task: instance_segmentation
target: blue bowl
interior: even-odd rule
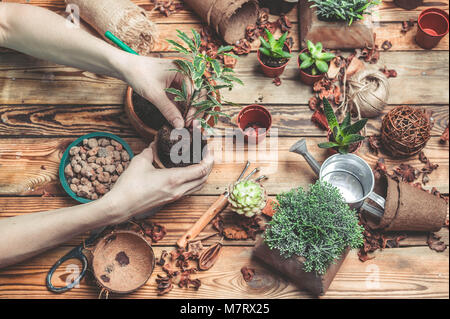
[[[134,155],[130,147],[124,140],[117,136],[113,134],[104,132],[95,132],[80,137],[70,144],[67,148],[63,154],[59,167],[59,178],[62,185],[66,193],[72,198],[77,201],[81,203],[88,203],[92,201],[88,199],[77,196],[70,188],[70,187],[65,176],[65,168],[69,163],[69,152],[72,147],[82,145],[83,139],[96,138],[107,138],[112,139],[116,141],[121,144],[128,153],[130,157],[130,161]]]

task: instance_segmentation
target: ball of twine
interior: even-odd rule
[[[427,117],[423,109],[413,108],[409,106],[398,106],[385,115],[382,122],[381,133],[381,138],[384,148],[394,156],[402,157],[406,157],[414,155],[418,153],[423,149],[430,138],[431,124],[429,117]]]
[[[361,117],[372,118],[381,114],[385,106],[388,102],[389,96],[389,85],[387,77],[381,72],[367,69],[359,72],[352,76],[348,81],[348,98],[349,108],[356,112]]]

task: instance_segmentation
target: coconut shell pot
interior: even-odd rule
[[[133,231],[120,230],[111,233],[100,239],[93,250],[92,269],[94,276],[102,290],[108,293],[127,294],[135,291],[144,285],[150,277],[154,269],[155,263],[155,256],[150,244],[143,236]]]

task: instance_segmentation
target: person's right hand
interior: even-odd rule
[[[153,166],[153,149],[154,143],[148,148],[141,153],[133,158],[129,166],[119,178],[110,192],[100,199],[110,206],[112,211],[117,212],[114,217],[120,222],[125,221],[132,217],[181,198],[183,196],[191,194],[201,189],[206,181],[212,169],[214,161],[213,154],[209,151],[201,162],[190,166],[181,168],[157,169]]]

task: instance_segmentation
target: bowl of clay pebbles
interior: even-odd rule
[[[65,151],[62,157],[59,168],[59,177],[62,185],[67,194],[80,203],[86,203],[98,199],[107,193],[113,186],[119,177],[128,166],[134,155],[129,145],[119,137],[110,133],[100,132],[96,132],[82,136],[71,143]]]

